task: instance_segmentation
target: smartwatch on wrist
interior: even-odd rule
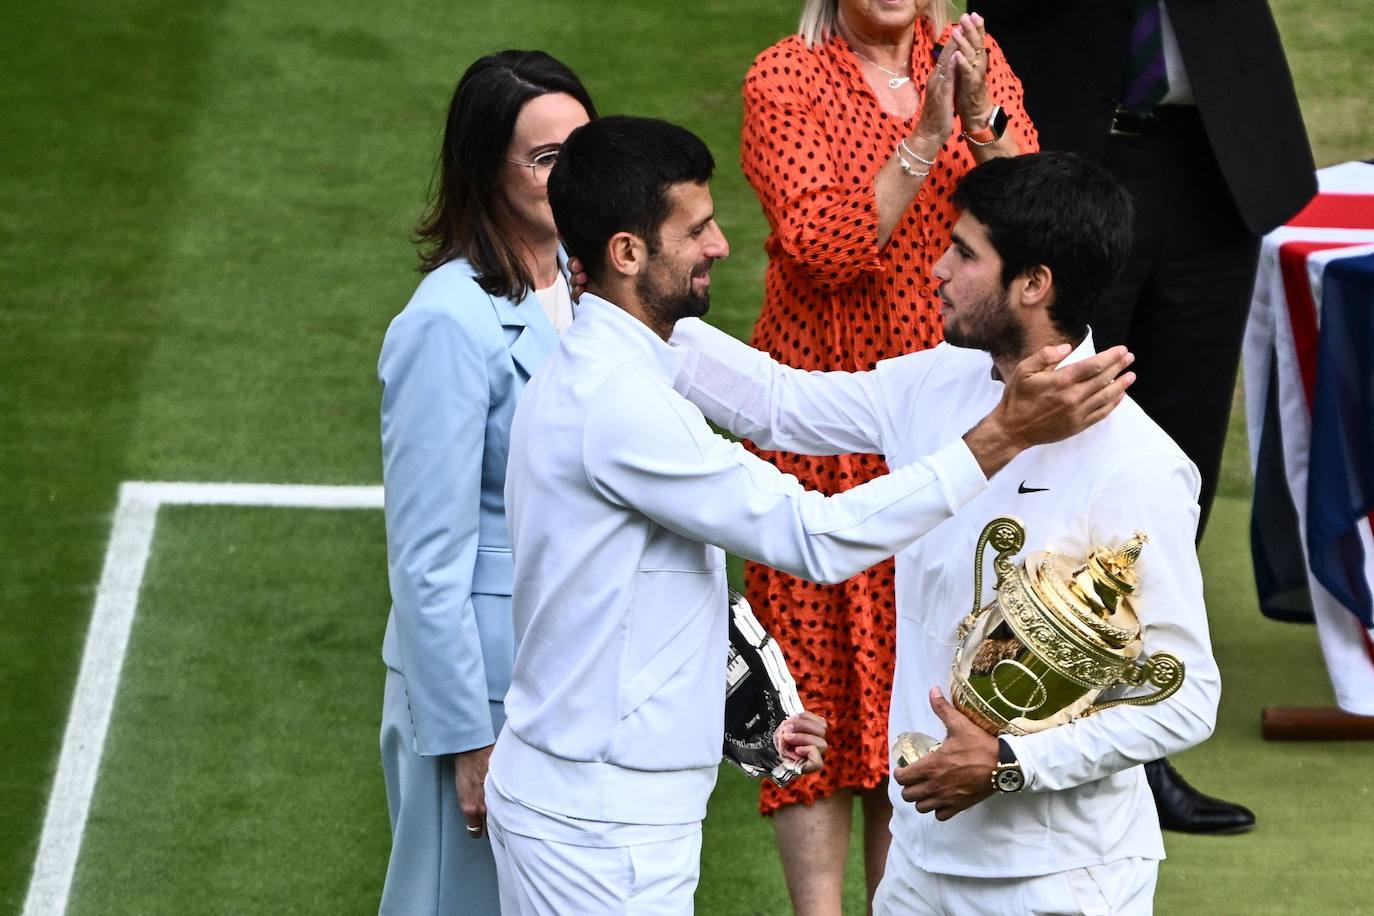
[[[986,146],[996,142],[1003,136],[1009,120],[1007,116],[1000,106],[994,106],[988,117],[984,126],[976,130],[965,129],[961,134],[961,138],[977,146]]]
[[[1004,739],[998,738],[998,764],[992,772],[991,780],[993,788],[1000,793],[1013,793],[1021,791],[1025,784],[1024,774],[1012,748]]]

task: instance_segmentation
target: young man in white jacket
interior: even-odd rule
[[[893,840],[873,909],[882,914],[1150,913],[1163,843],[1142,764],[1203,741],[1214,725],[1221,682],[1210,646],[1194,538],[1198,516],[1198,471],[1171,439],[1129,397],[1110,417],[1075,436],[1019,455],[986,487],[923,538],[896,555],[897,657],[889,735],[912,731],[946,737],[939,750],[892,774]],[[1069,371],[1094,353],[1086,316],[1122,267],[1130,244],[1130,202],[1124,191],[1105,170],[1074,154],[1045,153],[985,162],[962,179],[952,198],[961,211],[950,246],[933,270],[940,281],[946,342],[930,350],[884,361],[868,373],[806,373],[788,368],[700,322],[681,322],[672,342],[690,349],[678,387],[715,422],[765,448],[811,453],[871,452],[899,467],[975,420],[1001,399],[1020,359],[1053,343],[1073,346],[1060,371]],[[984,524],[1007,513],[1024,519],[1029,547],[1084,557],[1094,545],[1118,546],[1140,528],[1150,537],[1135,567],[1141,582],[1132,602],[1142,624],[1144,652],[1169,652],[1183,662],[1187,674],[1178,692],[1154,706],[1121,706],[1029,736],[995,738],[979,729],[944,699],[960,623],[972,607],[972,560]]]
[[[506,496],[514,563],[513,613],[518,649],[507,701],[507,721],[491,758],[486,800],[504,913],[690,912],[699,869],[700,826],[721,759],[727,639],[725,549],[820,581],[839,581],[904,547],[986,489],[988,478],[1030,445],[1069,436],[1111,411],[1132,379],[1123,349],[1061,373],[1048,370],[1069,348],[1038,352],[1014,368],[1003,397],[966,429],[883,477],[827,499],[710,430],[700,411],[672,389],[687,352],[666,342],[678,320],[707,312],[711,263],[729,254],[708,190],[714,160],[698,137],[659,120],[604,117],[572,133],[550,178],[550,200],[560,233],[589,276],[575,321],[527,389],[512,422]],[[802,726],[793,751],[816,758],[824,740],[814,722]]]

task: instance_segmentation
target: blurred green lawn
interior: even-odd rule
[[[476,0],[451,9],[418,4],[211,2],[14,0],[0,33],[0,514],[0,915],[21,910],[120,481],[129,479],[360,483],[377,482],[375,357],[384,328],[417,282],[409,233],[422,207],[444,109],[455,78],[476,55],[509,46],[548,48],[582,74],[603,111],[651,114],[679,121],[707,138],[721,163],[713,191],[734,253],[716,272],[714,321],[743,336],[761,298],[763,218],[737,167],[738,83],[753,54],[792,29],[797,4],[710,0],[686,8],[570,0]],[[375,741],[382,677],[378,653],[387,604],[380,514],[197,508],[164,512],[73,894],[72,913],[364,913],[375,910],[388,840]],[[1254,805],[1262,821],[1253,835],[1219,840],[1171,837],[1158,897],[1160,912],[1335,913],[1365,909],[1361,880],[1374,848],[1369,747],[1262,744],[1257,710],[1268,702],[1330,702],[1311,630],[1268,623],[1256,614],[1246,543],[1248,472],[1237,413],[1220,502],[1204,550],[1214,637],[1227,682],[1218,736],[1180,760],[1194,782]],[[1374,20],[1334,0],[1277,0],[1277,9],[1320,165],[1374,155]],[[766,823],[752,812],[753,784],[724,771],[707,821],[700,912],[781,913],[788,909]]]

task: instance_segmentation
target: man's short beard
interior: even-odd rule
[[[998,301],[981,303],[978,309],[978,317],[971,328],[968,321],[969,309],[960,309],[963,320],[946,325],[944,339],[953,346],[985,350],[989,353],[995,362],[1023,358],[1026,342],[1025,328],[1012,316],[1009,293],[1004,289]]]
[[[656,281],[656,271],[651,270],[638,276],[635,282],[636,293],[646,313],[658,321],[670,325],[683,318],[704,316],[709,310],[710,300],[709,289],[698,292],[691,288],[672,292],[660,289]]]

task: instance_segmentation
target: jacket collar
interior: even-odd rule
[[[512,358],[529,377],[540,366],[557,341],[557,333],[541,307],[535,292],[531,290],[524,298],[517,303],[503,297],[491,297],[495,312],[503,327],[521,329],[508,348]],[[560,248],[559,261],[560,270],[565,269],[565,259]]]
[[[1085,331],[1084,337],[1064,359],[1058,364],[1057,368],[1090,358],[1096,353],[1091,330],[1090,328]]]
[[[614,336],[621,353],[652,364],[670,381],[676,378],[689,351],[685,348],[670,344],[662,339],[641,321],[614,304],[593,294],[583,293],[579,302],[574,328],[583,321],[600,336]]]
[[[1056,365],[1056,369],[1090,358],[1096,353],[1091,330],[1088,327],[1082,340]],[[990,369],[990,377],[995,381],[1004,381],[994,363]]]

